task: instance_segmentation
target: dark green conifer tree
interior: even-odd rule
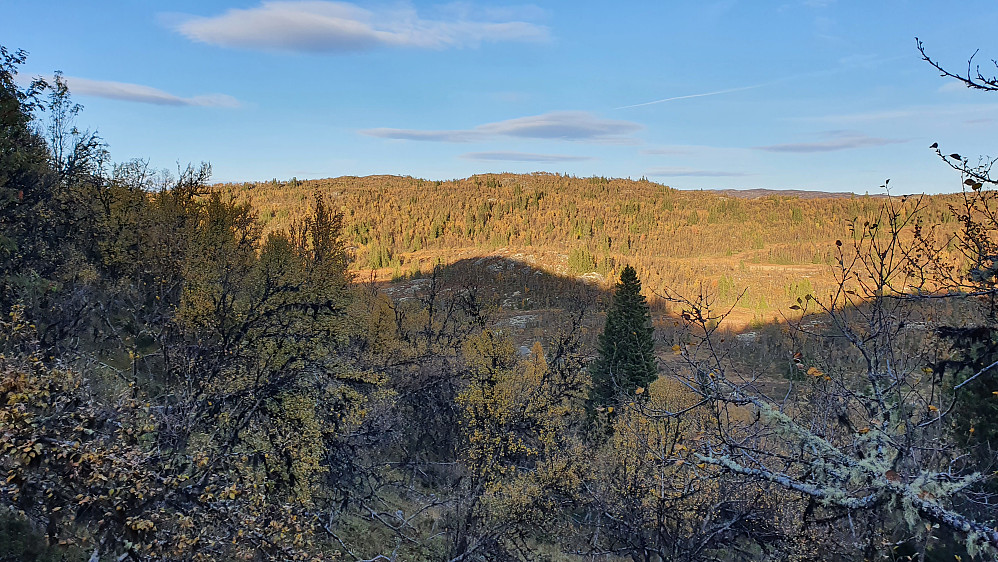
[[[616,404],[618,395],[633,395],[638,387],[645,387],[657,378],[657,369],[653,352],[653,328],[651,322],[649,308],[641,291],[641,285],[633,267],[627,265],[623,270],[607,315],[604,331],[599,338],[599,355],[591,369],[593,385],[590,394],[590,405],[594,407]]]

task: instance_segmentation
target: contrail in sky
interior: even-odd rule
[[[614,110],[626,109],[646,106],[679,100],[711,96],[759,88],[791,80],[797,80],[801,78],[836,74],[854,68],[858,64],[840,61],[840,67],[810,72],[781,78],[758,84],[741,87],[710,92],[678,96],[614,108]],[[865,62],[862,66],[874,66],[902,59],[904,55],[882,59],[872,59]]]
[[[728,93],[753,89],[761,87],[770,84],[771,83],[766,83],[711,92],[702,93],[678,96],[647,102],[614,108],[616,110],[640,107],[678,100],[702,97],[711,96]]]

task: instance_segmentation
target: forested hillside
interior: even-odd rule
[[[212,186],[209,165],[185,167],[174,178],[152,171],[142,162],[113,163],[101,138],[72,126],[78,110],[61,76],[23,86],[16,76],[25,54],[0,48],[0,560],[146,561],[183,560],[509,561],[994,560],[998,553],[996,450],[998,327],[998,193],[987,169],[938,153],[967,179],[967,193],[946,197],[739,198],[709,193],[681,193],[651,182],[549,175],[483,176],[438,184],[410,178],[380,177]],[[753,333],[727,330],[730,306],[747,286],[740,308],[755,310]],[[777,308],[787,311],[779,323],[768,323]]]
[[[884,202],[882,197],[858,195],[755,193],[743,198],[733,193],[683,192],[645,180],[585,178],[539,173],[528,175],[501,174],[446,181],[384,176],[282,181],[217,186],[257,208],[265,228],[281,229],[303,216],[313,192],[329,195],[344,215],[344,238],[355,255],[352,267],[362,279],[369,277],[368,270],[379,270],[380,279],[396,279],[431,270],[435,264],[496,253],[525,259],[552,272],[576,277],[594,271],[606,286],[626,263],[634,266],[647,287],[660,295],[665,288],[689,295],[706,285],[715,293],[719,307],[736,304],[739,324],[770,322],[807,293],[829,294],[836,285],[831,268],[836,258],[835,240],[851,237],[849,225],[875,220]],[[952,233],[957,225],[949,206],[958,200],[951,196],[926,197],[918,211],[921,220]]]

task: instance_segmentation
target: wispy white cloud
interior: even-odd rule
[[[359,131],[362,135],[398,140],[404,140],[461,143],[479,141],[488,138],[482,132],[475,130],[443,130],[439,131],[429,130],[419,130],[388,128],[373,128]]]
[[[266,1],[253,8],[229,10],[222,14],[208,17],[187,16],[174,26],[177,31],[192,40],[224,47],[260,50],[317,53],[338,53],[360,51],[381,47],[403,47],[437,49],[456,47],[474,47],[483,42],[498,42],[507,41],[534,42],[548,40],[549,32],[546,27],[526,21],[495,18],[497,14],[486,11],[473,12],[467,9],[444,11],[438,19],[423,18],[413,7],[382,8],[369,10],[352,3],[317,0],[299,1]]]
[[[602,119],[588,112],[576,111],[561,111],[513,119],[484,125],[476,129],[492,134],[528,138],[572,140],[595,140],[599,141],[612,139],[638,131],[643,127],[630,121]]]
[[[605,143],[630,143],[634,140],[626,136],[641,129],[641,125],[629,121],[602,119],[588,112],[576,111],[561,111],[485,124],[466,130],[422,130],[383,128],[361,130],[360,133],[369,136],[393,139],[444,142],[474,142],[499,137],[598,142]]]
[[[860,148],[874,147],[907,142],[906,140],[871,137],[864,134],[844,131],[825,132],[825,136],[832,137],[822,141],[779,144],[755,147],[755,149],[771,152],[798,153],[806,153],[827,152]]]
[[[78,95],[98,97],[126,101],[159,105],[184,106],[219,107],[232,108],[240,106],[240,102],[234,97],[223,94],[210,94],[187,97],[180,96],[148,86],[130,83],[95,80],[85,78],[64,76],[71,93]]]
[[[565,162],[593,160],[593,157],[585,156],[528,153],[509,151],[497,151],[495,152],[477,152],[462,154],[461,157],[467,159],[485,161],[537,162]]]
[[[711,170],[697,169],[685,167],[660,167],[649,170],[646,174],[647,176],[664,177],[744,177],[751,174],[741,172],[718,170]]]

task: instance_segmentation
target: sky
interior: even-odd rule
[[[989,76],[997,56],[998,2],[962,1],[957,8],[942,2],[816,0],[687,2],[651,0],[616,3],[579,0],[534,3],[203,0],[0,0],[0,45],[29,52],[20,78],[64,73],[75,100],[85,107],[77,126],[100,132],[116,161],[144,158],[154,168],[176,169],[189,163],[210,162],[216,182],[393,174],[445,180],[479,173],[544,171],[586,176],[644,178],[682,189],[801,189],[879,193],[886,178],[895,193],[959,191],[961,179],[927,148],[936,141],[946,153],[997,155],[998,94],[968,90],[922,62],[915,36],[943,66],[964,72],[971,54]]]

